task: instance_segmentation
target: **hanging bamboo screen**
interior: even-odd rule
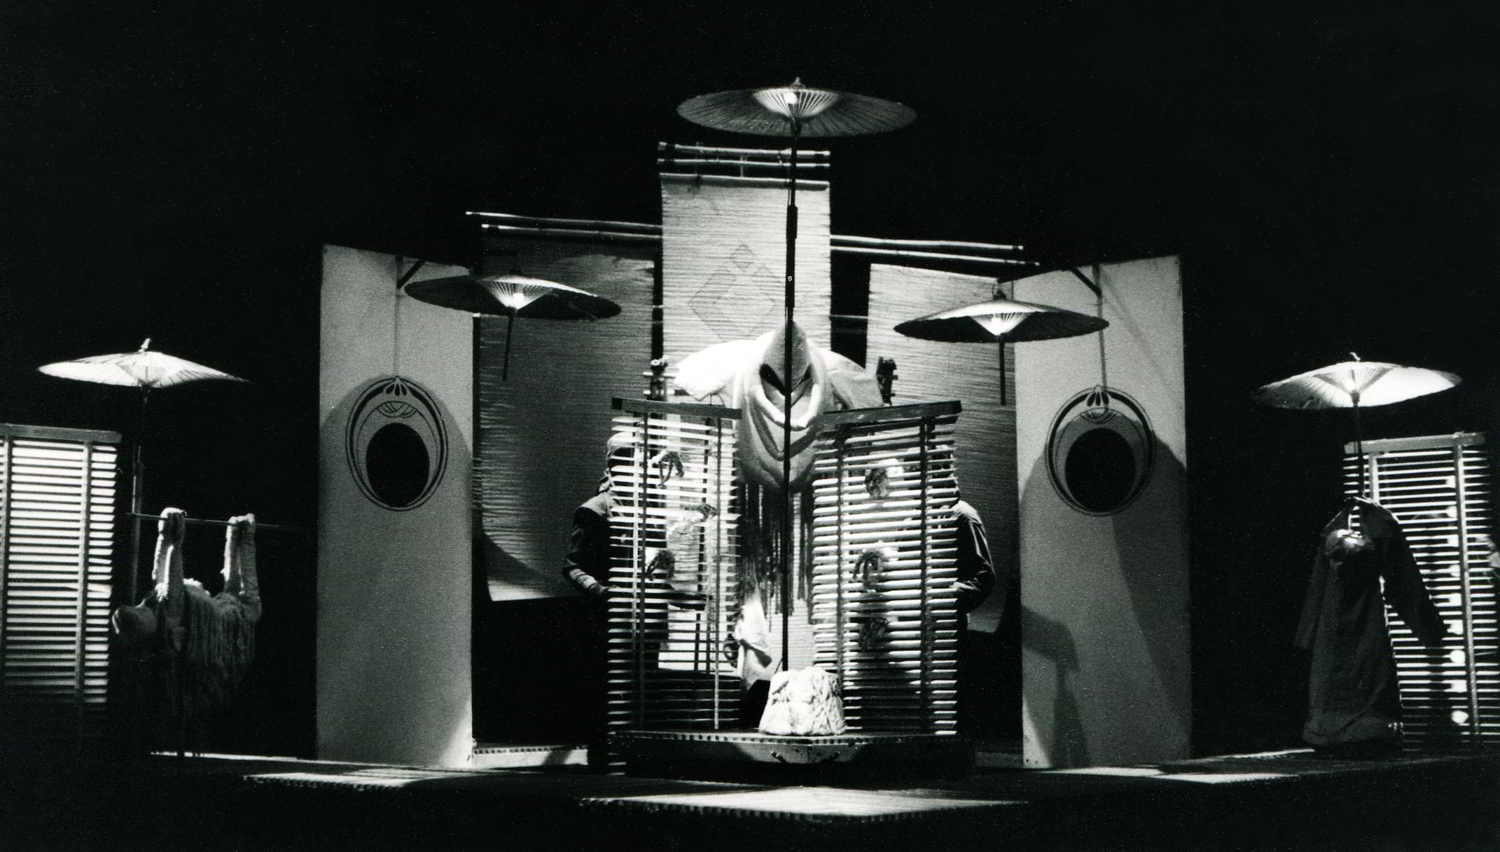
[[[474,485],[482,534],[481,550],[490,601],[506,601],[574,594],[559,570],[567,544],[566,523],[576,506],[593,492],[601,470],[599,453],[609,433],[609,400],[623,389],[642,387],[651,356],[651,320],[656,245],[583,239],[561,240],[509,235],[487,237],[485,250],[496,253],[486,267],[491,274],[514,270],[602,294],[622,305],[620,314],[604,322],[564,322],[521,319],[509,332],[504,318],[485,317],[479,321],[475,374],[478,428]],[[502,362],[510,331],[514,331],[509,377],[502,379]],[[569,435],[569,444],[559,444],[558,435]]]
[[[1420,745],[1500,742],[1500,639],[1497,635],[1496,581],[1489,561],[1492,547],[1486,537],[1492,528],[1491,493],[1483,434],[1464,433],[1438,436],[1364,442],[1369,496],[1392,512],[1400,522],[1431,597],[1450,632],[1439,647],[1425,646],[1399,618],[1388,611],[1389,631],[1396,662],[1407,742]],[[1351,495],[1358,492],[1358,459],[1352,446],[1345,447],[1344,490]]]
[[[960,404],[951,402],[830,413],[822,417],[814,480],[812,609],[816,642],[816,665],[841,674],[846,723],[852,732],[956,733],[958,616],[954,582],[957,576],[956,549],[954,434]]]
[[[665,173],[661,175],[662,232],[664,355],[674,362],[709,345],[737,339],[749,339],[777,328],[784,317],[787,182],[777,178]],[[825,181],[799,182],[796,258],[797,286],[796,321],[813,341],[827,341],[830,333],[830,241],[829,184]]]
[[[102,735],[106,707],[109,613],[116,504],[118,433],[0,424],[0,698],[7,734],[16,734],[21,723],[39,736],[93,738]]]
[[[1008,353],[1014,344],[1004,344],[1008,355],[1001,360],[998,345],[963,344],[907,338],[894,330],[899,322],[960,305],[992,299],[997,287],[993,278],[872,263],[869,286],[868,364],[883,356],[895,356],[898,374],[894,389],[896,401],[962,399],[966,413],[957,433],[965,498],[985,521],[994,558],[1013,565],[1017,557],[1018,499],[1016,460],[1016,412],[1014,406],[1014,360]],[[1001,620],[1005,589],[1000,589],[969,615],[969,628],[993,633]],[[1010,391],[1002,396],[1000,384],[1003,379]]]
[[[609,730],[657,728],[717,730],[738,725],[739,681],[734,655],[726,655],[738,593],[734,443],[737,410],[713,406],[616,399],[615,441],[627,443],[633,452],[612,456],[611,555],[608,660]]]

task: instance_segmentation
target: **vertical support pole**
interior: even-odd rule
[[[801,122],[792,119],[786,227],[785,282],[784,292],[783,403],[782,484],[783,514],[780,535],[781,543],[780,564],[782,575],[782,648],[781,671],[789,671],[789,623],[793,590],[793,511],[794,503],[790,480],[792,399],[791,392],[795,385],[792,369],[793,335],[795,304],[796,243],[798,227],[798,210],[796,204],[797,180],[797,153]]]
[[[710,640],[708,672],[713,682],[713,730],[721,729],[720,710],[720,659],[725,637],[722,631],[724,622],[723,543],[722,538],[723,516],[727,508],[723,500],[722,459],[722,419],[714,418],[710,421],[714,426],[714,449],[713,488],[710,494],[715,498],[714,507],[720,510],[713,517],[713,531],[714,539],[712,569],[714,591],[710,603]],[[705,469],[705,485],[709,472]]]
[[[845,678],[845,632],[846,626],[844,596],[846,551],[845,526],[845,491],[846,459],[848,448],[848,427],[840,427],[840,431],[834,440],[836,455],[836,499],[835,508],[836,530],[836,545],[833,565],[835,581],[835,647],[836,675],[841,689],[848,684]]]
[[[640,445],[636,453],[637,469],[637,485],[633,526],[632,557],[634,588],[631,629],[636,681],[636,727],[643,726],[645,718],[645,655],[643,631],[643,620],[645,609],[645,584],[644,529],[649,465],[648,458],[650,443],[650,414],[644,412],[641,416]]]
[[[654,260],[652,275],[651,322],[651,356],[652,360],[665,358],[664,345],[664,300],[663,253],[659,247]]]
[[[93,441],[85,441],[83,445],[79,514],[80,534],[78,545],[77,578],[77,598],[75,612],[74,661],[74,690],[77,731],[77,747],[81,753],[83,747],[86,700],[85,686],[86,672],[85,661],[88,607],[89,542],[91,521]]]
[[[1464,444],[1460,441],[1453,445],[1456,489],[1457,535],[1458,539],[1464,648],[1470,736],[1477,740],[1480,734],[1477,673],[1475,659],[1474,636],[1474,620],[1470,566],[1468,518],[1466,504],[1468,496],[1466,482],[1467,469],[1464,454]]]
[[[925,418],[919,422],[920,484],[919,506],[920,554],[920,611],[921,705],[927,730],[934,733],[936,729],[936,719],[931,697],[932,639],[932,621],[930,611],[929,588],[930,581],[929,504],[929,486],[930,464],[929,449],[934,430],[931,419]]]
[[[712,602],[705,599],[703,609],[695,615],[693,631],[693,652],[692,671],[696,674],[706,674],[712,677],[712,653],[704,653],[705,649],[711,646],[705,633],[711,631]],[[707,588],[706,529],[700,526],[693,538],[697,552],[695,586],[701,592]],[[717,713],[717,683],[705,684],[702,677],[695,677],[696,689],[695,704],[701,705],[702,692],[707,687],[712,705],[710,724],[716,727]],[[704,462],[700,490],[700,503],[707,506],[709,494],[707,474],[708,468],[707,447],[704,447]],[[685,473],[692,454],[688,453],[687,434],[682,435]],[[706,523],[708,518],[704,517],[700,523]]]
[[[13,457],[13,438],[8,435],[0,435],[0,696],[5,690],[7,584],[9,561],[9,536],[12,505]]]

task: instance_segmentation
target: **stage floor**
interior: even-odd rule
[[[593,774],[579,767],[463,771],[236,756],[158,757],[123,765],[56,765],[32,772],[6,771],[2,811],[8,848],[255,849],[265,848],[386,849],[514,848],[761,850],[857,848],[867,843],[878,849],[1082,848],[1399,849],[1500,848],[1500,754],[1411,754],[1383,760],[1331,760],[1297,749],[1146,765],[1059,770],[982,770],[964,778],[928,782],[800,786],[694,781]]]

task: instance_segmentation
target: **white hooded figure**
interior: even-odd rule
[[[698,401],[718,396],[724,404],[743,410],[737,429],[737,448],[744,477],[777,493],[783,489],[784,406],[787,395],[791,397],[790,486],[793,492],[802,490],[810,479],[816,435],[812,420],[830,410],[879,407],[882,403],[877,382],[856,363],[832,351],[811,346],[799,326],[792,325],[792,367],[789,379],[785,374],[785,326],[751,340],[739,340],[713,345],[686,357],[678,365],[675,384]]]

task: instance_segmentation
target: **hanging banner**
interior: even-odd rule
[[[663,174],[661,178],[664,333],[666,357],[673,362],[710,345],[736,339],[751,339],[776,328],[784,319],[787,200],[787,182],[777,179]],[[814,342],[826,346],[830,336],[830,244],[828,183],[820,181],[799,181],[797,199],[799,224],[796,255],[796,321]]]

